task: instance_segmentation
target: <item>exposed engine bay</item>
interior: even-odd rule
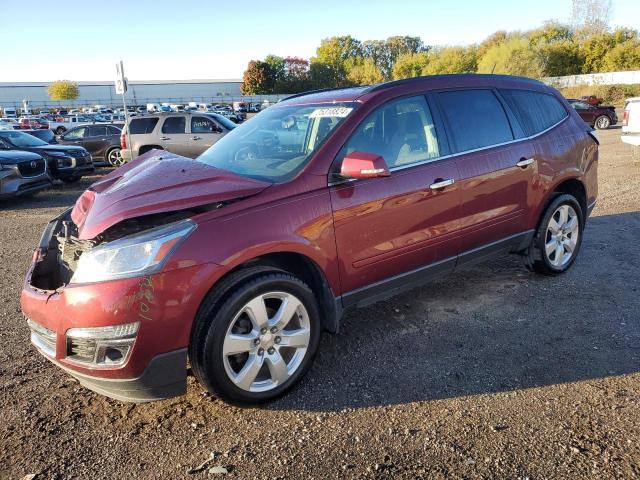
[[[205,205],[190,209],[171,212],[165,212],[124,220],[106,230],[95,238],[88,240],[78,239],[78,227],[71,219],[71,209],[65,212],[57,218],[51,221],[43,233],[37,253],[37,259],[31,278],[31,286],[41,290],[56,290],[68,284],[73,276],[80,258],[83,254],[98,245],[115,240],[150,229],[188,218],[203,212],[219,208],[231,202],[218,202],[213,204]]]

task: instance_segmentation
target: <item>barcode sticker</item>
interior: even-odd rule
[[[318,118],[333,117],[344,118],[354,109],[349,107],[328,107],[326,108],[319,108],[313,111],[309,116],[309,118]]]

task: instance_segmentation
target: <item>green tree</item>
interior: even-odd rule
[[[251,95],[272,93],[273,82],[269,75],[270,75],[270,65],[260,60],[253,60],[248,63],[248,65],[243,75],[243,80],[240,88],[243,95]]]
[[[394,80],[420,76],[429,62],[429,55],[424,52],[419,52],[417,53],[407,53],[399,55],[394,65],[392,72],[392,77]]]
[[[508,33],[505,31],[496,31],[488,37],[478,45],[477,54],[478,58],[481,58],[490,48],[503,43],[507,41],[508,37]]]
[[[513,37],[505,42],[489,48],[478,62],[478,73],[490,73],[516,75],[534,78],[539,78],[542,74],[542,69],[539,58],[535,51],[531,48],[528,40],[521,37]]]
[[[383,40],[370,40],[362,43],[362,53],[365,58],[370,58],[386,80],[393,78],[393,68],[398,58],[402,55],[419,53],[429,50],[424,44],[420,37],[404,36],[393,36]]]
[[[298,57],[286,57],[284,60],[284,76],[283,89],[274,93],[297,93],[308,90],[311,88],[310,82],[309,61]]]
[[[316,51],[316,56],[311,59],[311,65],[316,64],[322,64],[326,66],[316,70],[322,70],[323,74],[323,82],[328,87],[334,87],[350,85],[347,76],[348,73],[345,65],[348,59],[352,59],[361,55],[361,42],[350,36],[341,36],[339,37],[332,37],[323,39]]]
[[[640,70],[640,41],[635,39],[633,40],[628,40],[622,43],[617,44],[615,47],[608,51],[603,60],[603,67],[602,71],[617,71]]]
[[[556,76],[574,75],[581,73],[581,71],[584,60],[580,53],[578,45],[571,41],[564,41],[540,45],[536,47],[537,56],[541,67],[541,72],[543,77]]]
[[[561,42],[567,41],[573,39],[573,31],[570,26],[554,21],[547,21],[540,28],[529,31],[526,34],[532,45],[544,43]]]
[[[477,47],[444,47],[444,48],[433,50],[429,53],[429,59],[428,63],[422,71],[424,75],[464,73],[471,73],[476,72],[477,68]]]
[[[267,89],[272,93],[279,93],[287,91],[286,88],[286,82],[285,59],[282,57],[270,54],[265,57],[264,61],[268,66],[267,79]]]
[[[384,77],[372,59],[368,58],[365,59],[359,58],[351,65],[348,64],[348,73],[347,78],[352,84],[359,85],[370,85],[380,83],[384,81]]]
[[[47,89],[48,94],[51,99],[55,101],[68,100],[76,100],[79,96],[79,88],[77,83],[67,80],[57,80],[59,81],[52,82]]]

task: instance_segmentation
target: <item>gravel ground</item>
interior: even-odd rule
[[[543,278],[527,272],[516,257],[508,256],[462,271],[395,298],[348,314],[338,335],[324,335],[315,365],[300,385],[287,396],[263,408],[239,409],[213,399],[190,377],[186,396],[150,404],[123,404],[92,393],[46,361],[29,346],[27,328],[19,309],[19,293],[32,251],[46,222],[71,203],[95,177],[73,187],[61,186],[30,199],[0,204],[0,341],[0,478],[150,478],[450,478],[640,478],[640,256],[637,251],[640,228],[640,163],[633,163],[631,148],[619,141],[620,129],[602,132],[599,203],[587,227],[580,256],[571,272],[556,278]]]

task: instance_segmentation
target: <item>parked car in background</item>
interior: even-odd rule
[[[4,107],[2,110],[3,118],[17,118],[17,112],[16,108],[12,107]]]
[[[88,115],[79,115],[71,115],[55,121],[49,123],[49,128],[55,132],[55,134],[59,135],[63,133],[67,130],[76,126],[86,124],[94,122],[93,121],[92,117]]]
[[[43,128],[38,130],[21,130],[25,133],[27,133],[49,144],[58,144],[56,137],[52,130],[48,129],[44,130]]]
[[[596,106],[588,104],[580,100],[574,99],[568,99],[569,104],[576,110],[579,115],[587,124],[600,130],[608,129],[611,125],[615,125],[618,121],[614,106]]]
[[[84,147],[91,155],[95,164],[98,161],[104,162],[112,166],[118,166],[122,164],[120,139],[122,124],[107,125],[95,124],[75,127],[69,130],[58,137],[58,143],[65,145],[74,145]]]
[[[48,188],[52,183],[47,171],[47,163],[41,156],[35,153],[14,150],[4,149],[0,145],[0,199],[9,197],[34,194],[41,190]]]
[[[18,121],[18,125],[20,129],[49,129],[49,122],[43,119],[36,117],[21,117]]]
[[[597,106],[601,104],[602,103],[602,99],[597,97],[593,95],[584,95],[586,96],[581,96],[579,99],[580,101],[592,106]]]
[[[625,102],[622,126],[622,136],[621,138],[623,142],[636,146],[640,146],[640,97],[627,98]]]
[[[16,119],[12,118],[0,118],[0,129],[5,130],[9,129],[7,130],[19,129],[19,126]]]
[[[312,364],[323,330],[337,331],[344,311],[384,299],[460,267],[506,252],[519,253],[530,269],[545,275],[558,275],[570,269],[580,251],[585,224],[597,198],[598,143],[591,130],[557,91],[537,81],[515,77],[472,74],[419,77],[379,85],[294,95],[233,130],[194,161],[168,153],[149,153],[102,178],[80,197],[72,209],[48,223],[27,273],[20,302],[36,348],[83,385],[120,400],[147,401],[176,396],[186,391],[187,363],[202,386],[220,398],[234,403],[253,404],[272,400],[298,383]],[[188,115],[140,118],[130,126],[150,134],[162,125],[181,126]],[[380,349],[394,349],[395,339],[374,338]],[[548,290],[558,295],[555,281]]]
[[[77,146],[55,145],[51,145],[31,135],[20,131],[15,130],[13,131],[0,131],[0,149],[29,151],[41,155],[47,162],[47,166],[49,173],[53,179],[58,179],[68,183],[72,183],[78,181],[82,176],[93,172],[95,168],[90,155],[86,149]]]
[[[121,136],[122,157],[124,161],[128,161],[152,149],[164,150],[188,157],[194,158],[199,155],[237,126],[222,115],[202,112],[184,112],[182,113],[161,113],[130,119],[130,132],[127,136],[127,126],[123,128]],[[131,145],[127,145],[130,140]]]

